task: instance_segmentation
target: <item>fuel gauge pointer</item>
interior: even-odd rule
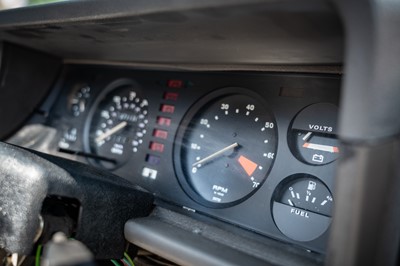
[[[292,200],[290,199],[288,199],[288,202],[290,206],[296,207]]]

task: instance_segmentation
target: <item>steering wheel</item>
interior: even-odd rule
[[[74,199],[79,203],[79,215],[73,237],[82,242],[92,251],[97,259],[116,258],[123,256],[125,245],[123,230],[125,222],[131,218],[147,216],[151,211],[153,204],[153,196],[142,189],[119,177],[83,164],[56,157],[27,150],[8,144],[0,142],[0,247],[10,253],[15,253],[23,255],[29,255],[41,231],[40,220],[43,204],[46,198],[51,197]]]

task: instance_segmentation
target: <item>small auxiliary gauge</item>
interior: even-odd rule
[[[304,109],[296,116],[288,133],[288,140],[291,151],[296,158],[305,163],[313,165],[322,165],[330,163],[337,159],[339,155],[339,142],[337,138],[337,117],[338,109],[335,105],[328,103],[319,103],[308,106]]]
[[[88,101],[91,96],[90,92],[91,88],[88,85],[84,84],[80,84],[74,87],[71,96],[70,94],[68,105],[69,105],[69,109],[73,116],[77,117],[79,116],[86,111]]]
[[[293,240],[305,242],[314,240],[323,234],[328,228],[331,222],[331,216],[333,201],[332,194],[324,183],[314,176],[303,174],[296,174],[287,178],[280,183],[274,193],[272,205],[272,211],[275,224],[282,233]]]

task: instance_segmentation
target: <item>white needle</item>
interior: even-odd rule
[[[125,121],[124,121],[120,123],[106,132],[102,134],[95,139],[95,142],[98,143],[102,141],[108,137],[114,134],[120,130],[127,126],[127,122]]]
[[[311,135],[312,133],[313,132],[308,132],[303,138],[304,141],[307,141]]]
[[[229,150],[239,146],[239,144],[238,143],[234,143],[230,145],[208,156],[192,164],[193,167],[197,165],[201,164],[210,160],[220,155]]]

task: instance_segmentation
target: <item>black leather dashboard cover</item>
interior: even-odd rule
[[[100,171],[86,165],[47,155],[32,152],[0,142],[0,247],[5,248],[9,253],[29,254],[39,227],[39,217],[44,199],[49,195],[65,197],[77,199],[81,204],[80,215],[75,238],[87,245],[97,258],[115,258],[123,256],[125,241],[123,233],[124,225],[127,220],[134,217],[140,217],[148,215],[152,208],[153,196],[121,178],[104,171]]]

